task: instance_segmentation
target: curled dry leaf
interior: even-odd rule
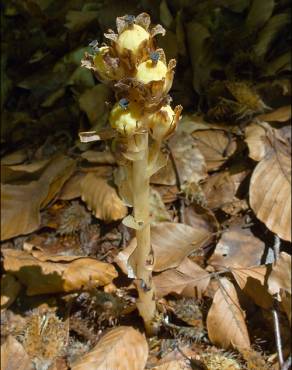
[[[270,150],[266,156],[258,163],[252,175],[250,185],[250,204],[255,214],[271,231],[275,233],[284,240],[291,241],[291,159],[289,147],[283,143],[276,141],[274,149]]]
[[[36,230],[40,225],[40,209],[44,208],[56,195],[60,190],[65,182],[73,173],[75,165],[75,161],[66,156],[57,156],[50,161],[52,162],[48,165],[39,179],[23,185],[6,184],[1,186],[1,208],[3,217],[1,217],[1,240],[8,239],[23,234],[27,234]]]
[[[171,137],[168,144],[173,156],[179,175],[181,183],[188,182],[198,182],[207,176],[205,160],[200,151],[197,147],[194,141],[190,136],[183,133],[176,134]],[[156,174],[151,177],[151,182],[155,184],[166,185],[176,185],[176,177],[172,162],[171,163],[170,157],[166,165],[166,166],[161,168]]]
[[[277,109],[272,112],[264,114],[257,116],[257,119],[261,120],[259,121],[272,122],[285,122],[291,119],[291,107],[289,104],[288,106],[284,106]]]
[[[35,368],[31,360],[28,355],[25,351],[21,343],[19,343],[13,336],[9,335],[1,346],[1,370],[32,370]]]
[[[263,256],[265,249],[265,244],[259,239],[255,237],[249,229],[244,229],[239,226],[232,226],[230,229],[223,233],[217,245],[213,254],[208,261],[208,264],[211,265],[220,271],[230,267],[247,267],[260,265],[262,256]]]
[[[266,280],[268,268],[264,265],[260,265],[262,266],[257,266],[245,268],[244,267],[240,268],[232,267],[231,272],[242,291],[246,294],[252,299],[254,303],[265,309],[271,309],[273,302],[272,296],[268,293]]]
[[[161,297],[171,293],[175,293],[179,294],[183,296],[201,298],[203,294],[206,290],[210,280],[210,274],[188,258],[185,258],[179,266],[174,269],[170,269],[161,273],[153,278],[155,288],[156,296]]]
[[[52,256],[39,251],[31,250],[30,252],[10,249],[4,249],[3,254],[4,259],[3,262],[4,270],[8,273],[15,275],[21,283],[27,287],[26,293],[30,296],[40,294],[64,292],[69,292],[87,288],[106,285],[112,282],[113,279],[117,277],[117,272],[114,267],[110,264],[98,261],[92,258],[88,258],[79,256]]]
[[[200,130],[193,132],[192,136],[204,158],[207,166],[208,171],[217,169],[235,152],[236,148],[236,140],[232,137],[228,137],[227,133],[223,130]]]
[[[279,257],[277,261],[273,264],[272,271],[269,277],[268,282],[269,292],[274,295],[280,293],[281,289],[291,294],[291,255],[284,252],[281,252]]]
[[[245,132],[245,142],[247,143],[249,151],[249,157],[255,161],[259,161],[264,158],[271,146],[268,141],[267,138],[267,127],[269,127],[262,124],[255,123],[253,122],[246,127]]]
[[[7,308],[14,302],[17,297],[19,292],[20,292],[21,286],[14,276],[10,274],[3,274],[1,278],[1,310]]]
[[[101,219],[107,222],[114,221],[118,220],[126,216],[127,212],[127,208],[122,201],[118,196],[116,190],[108,184],[106,180],[97,176],[95,173],[88,173],[82,181],[81,184],[81,189],[82,199],[97,218]]]
[[[81,182],[86,175],[85,173],[77,171],[77,172],[72,175],[65,183],[58,197],[59,199],[64,200],[70,200],[81,197]]]
[[[245,321],[245,316],[244,312],[240,306],[236,290],[232,283],[226,278],[221,278],[218,290],[215,294],[212,304],[207,317],[207,328],[209,337],[213,344],[217,345],[226,349],[230,348],[243,349],[250,349],[250,340]]]
[[[138,331],[131,327],[121,326],[109,331],[102,337],[94,348],[88,353],[71,365],[71,370],[143,370],[147,361],[148,353],[148,346],[145,337]]]

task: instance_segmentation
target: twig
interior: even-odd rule
[[[165,143],[166,147],[169,152],[169,156],[172,164],[175,175],[177,187],[181,193],[181,182],[179,172],[171,149],[168,143]],[[185,207],[184,201],[183,199],[179,197],[178,200],[179,204],[178,211],[179,222],[182,223],[186,222],[185,221],[184,213]]]
[[[278,308],[279,293],[278,293],[276,298],[274,301],[274,306],[272,310],[273,320],[274,326],[275,338],[277,350],[279,364],[281,369],[282,369],[284,362],[282,346],[280,327],[279,321]],[[276,234],[274,237],[274,243],[273,247],[274,253],[275,262],[278,260],[280,252],[280,246],[281,242],[279,237]]]
[[[292,361],[291,354],[282,366],[281,369],[282,370],[288,370],[291,366]]]
[[[280,238],[276,235],[274,235],[274,242],[273,246],[274,254],[275,261],[277,261],[279,257],[280,253],[280,248],[281,242]]]
[[[280,331],[279,318],[277,309],[276,304],[277,306],[277,302],[274,302],[275,306],[272,310],[273,320],[274,324],[275,338],[278,356],[279,363],[281,370],[284,363],[282,348],[281,334]]]

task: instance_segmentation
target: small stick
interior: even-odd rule
[[[291,354],[282,366],[281,369],[282,370],[289,370],[289,369],[291,366],[292,361]]]
[[[175,173],[176,183],[179,190],[180,192],[181,190],[181,182],[179,172],[171,149],[168,143],[165,144],[169,152],[170,159]],[[185,222],[184,212],[185,206],[184,201],[183,199],[179,197],[178,202],[179,200],[178,214],[180,224]]]
[[[275,339],[276,343],[278,358],[280,369],[282,369],[284,362],[282,346],[280,327],[279,321],[278,308],[278,302],[279,294],[278,292],[276,300],[274,300],[274,306],[272,310],[273,319],[275,335]],[[279,257],[280,251],[280,246],[281,242],[279,237],[276,234],[274,237],[274,246],[273,244],[274,255],[275,261],[277,261]]]
[[[284,363],[282,348],[281,334],[280,331],[279,318],[277,308],[277,302],[274,302],[275,306],[272,310],[274,326],[275,336],[276,345],[277,349],[279,363],[281,370]]]

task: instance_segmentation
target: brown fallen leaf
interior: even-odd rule
[[[1,208],[2,212],[1,223],[1,240],[9,239],[16,236],[30,233],[38,229],[41,220],[40,213],[40,207],[42,200],[46,195],[48,190],[46,186],[42,186],[39,182],[34,181],[26,185],[12,185],[8,184],[4,185],[1,184]]]
[[[151,223],[167,221],[171,221],[171,219],[170,215],[167,210],[159,192],[153,188],[151,186],[150,191],[149,201],[150,211],[150,217]]]
[[[273,264],[272,271],[268,279],[268,290],[272,295],[280,293],[281,290],[283,290],[290,294],[291,294],[291,255],[285,252],[281,252],[277,261]]]
[[[108,331],[99,341],[95,347],[89,352],[71,365],[71,370],[143,370],[147,361],[148,353],[148,346],[144,335],[131,327],[121,326]]]
[[[153,272],[159,272],[171,268],[177,267],[183,260],[187,256],[192,252],[198,249],[211,240],[212,234],[209,227],[204,224],[197,224],[196,229],[187,225],[179,223],[161,222],[151,226],[151,241],[154,258]],[[118,254],[115,261],[123,271],[125,273],[133,278],[135,275],[136,267],[131,265],[135,262],[134,253],[137,244],[136,242],[136,238],[133,238],[127,247]]]
[[[269,126],[253,122],[245,128],[245,141],[248,147],[249,151],[249,157],[255,161],[259,161],[263,159],[271,147],[271,146],[267,138],[267,131]]]
[[[23,185],[7,184],[1,185],[1,208],[3,217],[1,217],[1,240],[8,239],[19,235],[31,233],[39,228],[40,224],[40,209],[44,208],[56,195],[60,190],[65,182],[73,173],[75,165],[75,161],[68,157],[61,155],[53,158],[38,180]]]
[[[21,344],[13,337],[9,335],[1,346],[1,370],[32,370],[35,368],[31,360]]]
[[[83,152],[81,155],[82,158],[87,160],[88,162],[98,164],[109,164],[109,165],[117,163],[116,162],[116,160],[114,156],[109,150],[101,152],[101,151],[88,150],[88,151]]]
[[[218,172],[211,175],[202,183],[202,189],[204,193],[207,205],[210,209],[214,209],[225,208],[241,200],[236,196],[239,188],[241,184],[249,173],[250,171],[249,169],[243,166],[235,166],[230,168],[227,170]]]
[[[291,119],[291,107],[289,104],[288,106],[284,106],[277,109],[272,112],[264,114],[258,115],[257,118],[258,119],[261,121],[270,122],[285,122]]]
[[[21,283],[27,287],[26,293],[30,296],[40,294],[64,292],[68,292],[83,289],[87,289],[98,286],[103,286],[109,284],[118,274],[114,267],[110,264],[98,261],[92,258],[77,256],[62,256],[48,255],[43,252],[32,250],[32,252],[8,249],[4,249],[3,254],[4,259],[3,262],[4,270],[8,273],[15,275]]]
[[[91,125],[94,126],[102,127],[104,123],[106,123],[107,118],[109,109],[105,103],[106,101],[110,101],[112,94],[111,89],[107,86],[103,84],[98,84],[91,88],[86,90],[79,98],[80,109],[86,113]]]
[[[164,271],[158,275],[154,276],[153,279],[156,294],[159,298],[171,293],[176,293],[188,297],[195,297],[200,299],[207,288],[209,284],[210,280],[210,274],[188,258],[185,258],[179,266],[174,269],[171,269]]]
[[[224,130],[200,130],[193,132],[192,136],[198,148],[202,154],[206,162],[207,168],[208,171],[217,169],[235,152],[236,148],[236,142],[233,137],[229,138]]]
[[[226,349],[230,348],[243,349],[250,349],[250,340],[245,321],[245,316],[244,312],[240,306],[237,294],[234,285],[226,278],[221,278],[219,287],[215,295],[207,317],[207,328],[209,337],[212,343]]]
[[[266,226],[270,230],[284,240],[291,241],[291,157],[288,143],[283,143],[278,140],[274,145],[274,148],[270,150],[267,154],[257,165],[252,175],[250,183],[249,198],[251,207],[256,215]]]
[[[187,364],[186,360],[182,359],[183,360],[172,360],[166,361],[163,363],[159,365],[152,368],[152,370],[191,370],[192,368]]]
[[[101,219],[107,222],[114,221],[118,220],[126,216],[127,212],[127,208],[122,201],[118,196],[116,190],[108,184],[106,180],[97,176],[95,173],[88,173],[82,181],[81,184],[81,189],[82,199],[97,218]]]
[[[23,183],[24,177],[26,183],[30,181],[35,180],[41,175],[41,173],[51,160],[50,158],[48,159],[36,160],[32,162],[27,164],[9,165],[3,165],[1,160],[1,183],[5,184],[8,183],[12,184],[18,182],[21,178]]]
[[[263,256],[265,248],[265,243],[253,235],[250,229],[242,229],[239,225],[235,225],[223,233],[219,241],[216,246],[215,251],[209,259],[208,264],[214,266],[218,271],[233,267],[241,267],[241,268],[260,265],[262,256]]]
[[[252,299],[254,303],[265,309],[271,309],[273,302],[272,296],[268,293],[266,279],[268,272],[268,268],[264,265],[259,266],[249,267],[248,268],[232,267],[230,270],[234,277],[241,290],[246,294]]]
[[[81,183],[82,179],[87,175],[85,173],[77,171],[67,180],[62,188],[58,197],[59,199],[64,200],[70,200],[81,197]]]
[[[1,276],[1,310],[8,308],[15,300],[20,292],[21,286],[14,276],[10,274],[5,274]]]
[[[171,137],[168,144],[173,156],[179,175],[181,183],[188,182],[198,182],[207,176],[205,160],[191,136],[183,133],[177,133]],[[176,185],[176,177],[172,162],[169,157],[167,164],[151,177],[151,183],[163,185]]]
[[[154,254],[154,271],[156,272],[161,271],[178,266],[186,256],[187,256],[192,252],[202,247],[212,239],[212,233],[210,230],[209,225],[202,223],[203,224],[198,224],[194,227],[179,223],[162,222],[155,225],[151,228],[151,241]]]
[[[27,160],[28,156],[27,150],[23,149],[19,149],[3,156],[1,159],[1,166],[8,166],[20,164]]]

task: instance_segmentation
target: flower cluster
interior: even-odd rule
[[[167,65],[164,50],[155,47],[155,35],[160,34],[164,35],[165,31],[160,25],[150,28],[150,18],[148,14],[142,13],[136,17],[129,15],[117,18],[117,34],[110,30],[104,35],[109,41],[109,45],[93,45],[94,55],[86,53],[82,65],[92,70],[100,81],[111,86],[115,92],[117,102],[113,107],[109,119],[112,127],[120,134],[127,137],[148,130],[154,140],[161,141],[172,133],[178,121],[182,107],[178,105],[175,109],[171,108],[168,93],[172,85],[176,62],[173,58]]]

